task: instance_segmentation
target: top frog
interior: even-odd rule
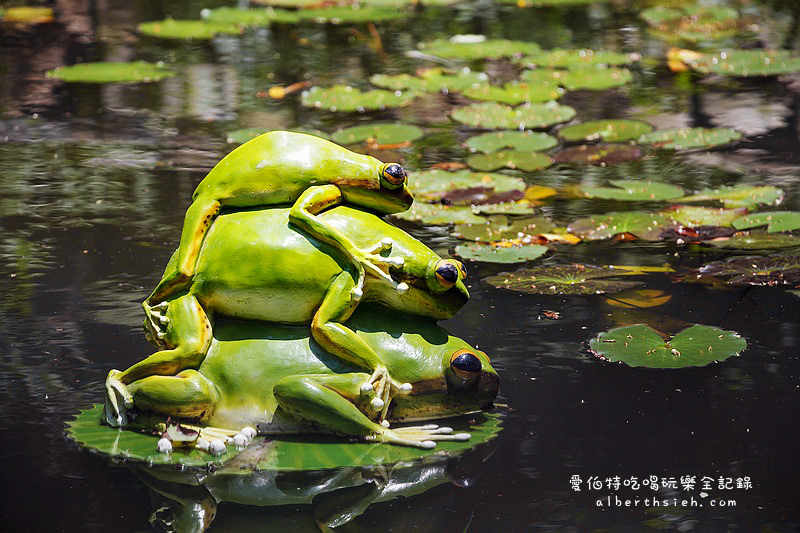
[[[341,203],[361,207],[383,214],[402,212],[411,207],[413,197],[407,186],[407,173],[398,163],[383,163],[374,157],[355,153],[333,143],[311,135],[282,131],[273,131],[259,136],[234,150],[219,162],[200,183],[194,193],[192,203],[186,213],[177,256],[177,268],[173,275],[163,278],[144,305],[146,314],[151,318],[150,308],[187,285],[194,274],[201,245],[214,219],[222,208],[243,208],[282,205],[292,205],[289,222],[304,232],[343,251],[357,269],[358,279],[353,290],[354,299],[359,300],[363,288],[365,268],[370,268],[379,276],[388,277],[384,270],[375,265],[385,263],[384,257],[358,248],[338,230],[320,220],[315,214]]]

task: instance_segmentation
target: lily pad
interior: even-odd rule
[[[486,278],[486,282],[495,287],[532,294],[567,295],[581,295],[600,294],[628,290],[641,285],[642,282],[613,279],[626,273],[613,268],[588,265],[574,264],[572,265],[553,265],[536,267],[519,270],[511,273],[503,273]]]
[[[674,129],[658,130],[640,136],[637,142],[641,144],[649,144],[664,149],[680,150],[698,148],[709,148],[724,145],[740,141],[742,134],[730,128],[672,128]]]
[[[253,3],[261,5],[285,8],[295,8],[302,9],[315,7],[324,3],[324,1],[318,0],[252,0]]]
[[[507,264],[524,262],[534,260],[544,255],[547,251],[549,247],[540,245],[502,246],[496,246],[483,244],[456,245],[455,252],[456,255],[466,260],[494,263],[502,263]]]
[[[454,37],[448,40],[440,39],[417,45],[424,53],[444,58],[465,60],[496,59],[523,54],[531,54],[540,51],[540,46],[532,42],[505,40],[489,40],[481,36],[462,36]]]
[[[52,8],[48,7],[20,6],[0,9],[0,18],[2,18],[2,22],[29,25],[33,25],[51,23],[54,21],[54,13]]]
[[[396,218],[402,220],[434,225],[461,224],[477,224],[481,223],[485,220],[483,217],[476,215],[470,207],[458,206],[449,206],[441,204],[431,204],[420,202],[414,202],[408,210],[398,214],[390,215]]]
[[[747,207],[730,209],[689,206],[682,205],[671,208],[666,212],[671,218],[683,226],[731,226],[732,222],[747,212]]]
[[[631,234],[643,240],[657,240],[662,231],[671,227],[675,226],[675,222],[664,213],[643,211],[629,211],[625,212],[613,212],[602,215],[594,215],[576,220],[569,224],[568,231],[586,240],[594,240],[607,239],[619,234]]]
[[[441,170],[431,170],[413,173],[409,180],[409,187],[416,198],[422,201],[438,201],[446,192],[477,187],[490,189],[497,193],[516,190],[524,191],[526,187],[525,181],[520,178],[499,174],[480,173],[463,170],[452,172]]]
[[[500,212],[512,211],[524,214],[529,214],[533,206],[527,201],[521,202],[524,198],[524,191],[517,189],[501,192],[495,192],[494,188],[488,187],[477,186],[464,189],[458,189],[444,193],[437,197],[437,201],[446,205],[468,205],[472,206],[475,212],[488,212],[496,210]],[[513,209],[513,205],[527,206],[527,209]],[[494,208],[487,208],[494,204]]]
[[[437,453],[458,454],[494,438],[502,428],[502,420],[498,414],[481,413],[447,422],[460,431],[468,431],[471,436],[468,441],[456,442],[442,441],[432,450],[392,445],[346,441],[334,438],[312,438],[294,437],[289,439],[273,438],[269,444],[273,447],[266,460],[253,465],[254,469],[284,471],[315,470],[392,464],[401,461],[416,461]],[[131,431],[122,430],[99,424],[103,409],[102,404],[97,404],[91,408],[82,410],[75,419],[67,422],[66,433],[79,444],[108,456],[128,461],[143,462],[147,464],[174,464],[206,468],[210,466],[221,467],[240,453],[235,447],[229,446],[227,452],[217,457],[192,447],[184,449],[177,447],[169,454],[157,452],[156,445],[159,437]],[[265,441],[264,437],[256,437],[250,446],[256,446]],[[235,467],[241,471],[241,463]]]
[[[645,122],[634,120],[598,120],[586,122],[565,127],[558,131],[558,135],[563,139],[571,142],[584,140],[585,141],[601,140],[607,142],[621,142],[636,139],[642,135],[653,131],[653,127]]]
[[[225,34],[236,35],[242,32],[241,27],[237,24],[215,22],[199,20],[177,20],[169,18],[164,20],[143,23],[138,26],[139,32],[145,35],[168,39],[175,39],[188,40],[192,39],[205,40],[212,39],[220,34]]]
[[[502,201],[504,202],[481,203],[472,205],[473,212],[485,215],[517,215],[521,216],[533,214],[534,207],[528,201]]]
[[[795,256],[768,255],[770,256],[761,256],[733,257],[723,261],[715,261],[701,267],[698,271],[698,278],[713,276],[716,277],[729,278],[726,283],[737,286],[758,285],[756,286],[795,285],[800,284],[800,258]]]
[[[520,59],[517,63],[528,65],[533,65],[538,67],[563,68],[571,69],[597,65],[612,66],[632,64],[636,59],[636,55],[607,51],[597,51],[589,49],[554,49],[548,51],[544,51],[534,54],[530,54]]]
[[[232,144],[242,144],[273,129],[269,128],[245,128],[228,132],[226,136],[227,143]],[[296,128],[288,130],[293,132],[310,134],[330,141],[330,136],[326,133],[319,130],[303,128]]]
[[[415,126],[411,125],[396,123],[372,123],[343,129],[333,133],[332,136],[333,141],[340,144],[351,144],[365,142],[370,144],[385,145],[396,145],[409,142],[414,141],[424,136],[423,130]]]
[[[543,68],[525,71],[521,76],[522,81],[530,83],[556,83],[570,91],[585,90],[604,90],[622,86],[633,80],[632,74],[627,68],[622,68],[599,66],[589,66],[587,67],[574,67],[569,70],[558,70]]]
[[[800,237],[788,234],[776,233],[762,233],[752,232],[747,234],[734,235],[728,239],[722,240],[717,240],[710,242],[713,246],[726,249],[749,250],[766,250],[800,247]]]
[[[528,129],[545,128],[558,123],[565,122],[573,118],[577,112],[571,107],[560,105],[555,102],[550,102],[542,104],[527,104],[514,108],[502,104],[492,103],[484,103],[474,104],[454,110],[451,115],[453,119],[460,123],[477,128],[490,129]]]
[[[587,164],[603,166],[628,162],[637,160],[642,157],[642,151],[639,147],[622,144],[592,144],[586,145],[574,146],[562,149],[553,155],[553,158],[556,163],[564,163]]]
[[[343,85],[337,85],[329,87],[313,87],[301,94],[301,102],[302,106],[325,109],[334,112],[364,112],[368,110],[381,110],[387,108],[404,106],[410,104],[414,98],[414,94],[407,92],[378,90],[362,91],[351,86]]]
[[[612,187],[581,187],[580,189],[587,198],[594,198],[607,199],[621,201],[662,201],[669,200],[683,196],[684,192],[680,187],[660,182],[628,180],[611,180]]]
[[[734,332],[703,325],[694,325],[682,331],[666,342],[656,331],[643,323],[631,326],[617,328],[601,333],[595,338],[591,340],[589,345],[592,352],[602,359],[614,362],[621,362],[634,367],[642,366],[652,368],[681,368],[693,366],[705,366],[713,362],[718,362],[741,353],[747,346],[746,341]]]
[[[740,17],[738,12],[733,8],[721,6],[687,6],[677,7],[655,6],[643,10],[640,14],[641,18],[656,31],[656,35],[661,36],[673,41],[685,41],[692,42],[722,39],[735,35],[738,31],[740,24]]]
[[[693,195],[678,199],[683,202],[694,202],[717,201],[729,207],[746,207],[751,208],[761,205],[779,205],[783,199],[783,191],[777,187],[766,185],[762,186],[742,184],[734,186],[725,186],[714,189],[710,188],[704,189]]]
[[[486,84],[490,78],[485,73],[472,71],[468,69],[463,69],[452,74],[437,68],[418,70],[417,75],[403,74],[396,75],[376,74],[370,77],[369,82],[379,87],[392,90],[404,90],[428,92],[439,92],[460,91],[477,84]]]
[[[527,171],[539,170],[548,167],[553,164],[553,159],[546,154],[535,152],[516,150],[489,153],[487,154],[474,154],[468,157],[467,164],[472,168],[476,170],[491,171],[503,168],[516,169]]]
[[[85,63],[62,67],[51,70],[46,73],[46,77],[58,79],[69,82],[93,83],[139,82],[137,83],[157,82],[164,78],[173,76],[174,72],[170,70],[162,63],[151,63],[142,61],[134,62],[105,62]]]
[[[554,83],[546,83],[530,84],[513,81],[507,83],[502,87],[484,84],[470,87],[462,91],[463,95],[474,100],[490,101],[513,105],[529,102],[538,103],[557,99],[566,92]]]
[[[672,296],[660,290],[648,289],[640,289],[618,294],[606,298],[606,302],[609,306],[627,309],[639,309],[657,307],[665,304],[671,300]]]
[[[756,213],[740,217],[732,221],[732,226],[737,229],[748,229],[767,225],[768,233],[791,231],[800,229],[800,212],[782,211],[768,212]]]
[[[545,133],[529,131],[500,131],[483,134],[469,138],[464,144],[472,151],[478,151],[486,153],[494,152],[505,149],[536,151],[546,150],[555,146],[558,144],[557,139]]]
[[[492,219],[485,219],[476,224],[459,224],[454,228],[453,235],[460,239],[475,242],[489,243],[508,242],[518,242],[522,244],[529,244],[532,240],[532,236],[539,235],[551,232],[555,229],[554,222],[544,217],[530,217],[511,221],[504,217],[492,217]]]
[[[800,71],[800,56],[794,56],[787,50],[744,50],[730,49],[712,54],[706,54],[685,50],[676,51],[675,55],[684,63],[694,70],[702,73],[744,77],[776,76]]]
[[[299,21],[300,17],[296,11],[280,10],[276,10],[271,8],[251,9],[242,9],[235,7],[221,7],[213,9],[203,9],[201,12],[202,19],[218,23],[232,24],[249,27],[266,27],[273,23],[295,23]]]
[[[410,16],[411,12],[407,10],[389,7],[380,7],[362,6],[355,3],[348,6],[341,6],[319,9],[303,9],[298,11],[298,15],[301,20],[309,20],[319,23],[327,23],[336,25],[340,24],[355,23],[372,23],[403,18]]]

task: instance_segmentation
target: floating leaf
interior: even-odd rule
[[[733,227],[737,229],[747,229],[767,225],[767,229],[768,233],[788,231],[792,231],[800,228],[800,212],[781,211],[769,212],[756,213],[740,217],[732,221]]]
[[[598,357],[613,362],[621,362],[634,367],[642,366],[652,368],[682,368],[692,366],[704,366],[714,362],[719,362],[742,352],[747,346],[746,341],[734,332],[703,325],[694,325],[680,332],[667,342],[653,329],[643,323],[631,326],[617,328],[602,333],[590,341],[590,349]]]
[[[761,205],[776,205],[780,204],[783,198],[783,191],[776,187],[767,185],[763,186],[741,184],[734,186],[725,186],[714,189],[710,188],[706,188],[691,196],[680,198],[679,201],[690,202],[718,201],[729,207],[746,207],[751,208]]]
[[[788,248],[792,248],[800,246],[800,237],[788,234],[774,233],[760,233],[752,232],[748,234],[736,235],[724,240],[717,240],[710,242],[713,246],[727,249],[750,250],[764,250]]]
[[[641,144],[651,144],[659,148],[677,150],[697,148],[709,148],[737,142],[742,137],[741,133],[729,128],[672,128],[674,129],[658,130],[640,136],[637,142]]]
[[[673,199],[683,196],[684,192],[680,187],[660,182],[627,180],[609,180],[613,187],[581,187],[580,189],[587,198],[594,198],[607,199],[621,201],[661,201]]]
[[[474,85],[487,83],[489,78],[484,72],[474,72],[469,69],[463,69],[453,74],[448,73],[440,69],[433,69],[418,70],[417,75],[403,74],[396,75],[376,74],[370,77],[370,83],[379,87],[392,90],[403,90],[435,92],[461,91]]]
[[[608,0],[498,0],[502,3],[513,4],[520,8],[529,7],[569,6],[578,5],[583,5],[602,2]]]
[[[468,60],[495,59],[521,54],[529,54],[537,52],[541,49],[536,43],[520,41],[504,40],[488,40],[480,36],[457,36],[448,40],[442,39],[418,44],[419,47],[424,53],[444,58]]]
[[[504,217],[494,217],[490,220],[485,219],[475,224],[459,224],[454,228],[453,235],[464,240],[476,242],[490,243],[507,242],[511,241],[526,244],[533,242],[533,236],[539,235],[551,232],[556,228],[553,222],[544,217],[531,217],[510,221]]]
[[[156,37],[168,39],[196,39],[205,40],[212,39],[219,34],[229,34],[233,35],[241,33],[240,25],[227,23],[221,23],[199,20],[177,20],[169,18],[164,20],[139,24],[138,29],[143,34]]]
[[[324,3],[324,0],[253,0],[253,3],[263,5],[275,7],[292,8],[310,8],[318,6]]]
[[[643,134],[653,131],[653,127],[645,122],[634,120],[598,120],[586,122],[565,127],[558,131],[558,135],[563,139],[571,142],[584,140],[588,141],[601,140],[607,142],[621,142],[639,138]]]
[[[687,243],[698,243],[730,237],[736,233],[735,228],[714,226],[704,226],[700,225],[691,227],[687,226],[679,226],[674,228],[670,228],[662,232],[658,237],[662,240],[675,242],[679,244]]]
[[[69,82],[92,83],[139,82],[155,82],[174,75],[172,71],[165,67],[163,63],[150,63],[142,61],[134,62],[105,62],[85,63],[62,67],[51,70],[46,73],[46,77],[58,79]]]
[[[558,143],[557,139],[545,133],[529,131],[500,131],[487,133],[472,137],[466,140],[465,145],[472,151],[477,151],[488,153],[505,149],[509,149],[533,151],[540,151],[555,147]]]
[[[560,105],[554,102],[543,104],[527,104],[514,108],[505,105],[494,103],[484,103],[474,104],[456,109],[451,114],[452,118],[458,122],[472,127],[488,129],[528,129],[543,128],[572,119],[577,112],[569,106]]]
[[[745,207],[732,209],[700,207],[683,205],[670,208],[666,213],[675,221],[684,226],[694,227],[695,226],[730,226],[734,220],[742,216],[748,210]]]
[[[524,71],[521,76],[521,80],[531,84],[542,83],[555,83],[571,91],[584,90],[604,90],[622,86],[632,81],[632,74],[628,69],[599,66],[580,67],[567,70],[539,69]]]
[[[537,259],[547,252],[547,246],[537,245],[505,246],[496,246],[483,244],[456,245],[455,252],[456,255],[466,260],[494,263],[516,263],[529,261]]]
[[[228,132],[226,136],[227,142],[231,144],[242,144],[256,137],[273,130],[270,128],[245,128]],[[293,132],[310,134],[325,139],[330,139],[330,137],[327,133],[314,129],[297,128],[288,130]]]
[[[459,224],[477,224],[481,223],[486,219],[475,214],[469,207],[457,206],[448,206],[440,204],[431,204],[420,202],[415,202],[407,211],[390,216],[403,220],[434,225]]]
[[[553,158],[556,163],[575,164],[587,164],[603,166],[628,162],[642,158],[642,150],[635,146],[619,144],[593,144],[569,147],[561,150],[554,154]]]
[[[475,100],[490,101],[513,105],[529,102],[538,103],[557,99],[565,93],[556,83],[546,83],[530,84],[513,81],[506,83],[503,87],[493,86],[485,84],[470,87],[462,91],[465,96]]]
[[[557,192],[554,188],[538,185],[532,185],[525,190],[524,198],[529,201],[533,201],[543,199],[557,194]]]
[[[385,145],[396,145],[413,141],[423,137],[424,133],[422,129],[412,125],[396,123],[371,123],[367,124],[343,129],[333,133],[332,136],[333,141],[340,144],[351,144],[365,142],[370,144]]]
[[[53,9],[49,7],[36,7],[21,6],[17,7],[9,7],[4,10],[0,8],[0,16],[5,23],[11,23],[32,25],[50,23],[54,22],[54,16]]]
[[[441,170],[431,170],[413,173],[409,180],[409,187],[417,199],[424,201],[434,201],[440,199],[446,192],[479,187],[489,189],[496,193],[516,190],[524,191],[526,187],[524,180],[515,177],[498,174],[477,173],[464,170],[452,172]]]
[[[528,55],[520,59],[517,63],[542,67],[554,67],[570,69],[601,65],[612,66],[626,65],[632,63],[636,60],[636,55],[607,51],[597,51],[589,49],[555,49]]]
[[[800,56],[792,56],[790,51],[783,50],[744,50],[731,49],[712,54],[704,54],[687,50],[673,50],[670,54],[698,72],[741,77],[766,76],[773,76],[787,74],[800,71]]]
[[[512,202],[514,201],[505,201],[503,202],[472,204],[473,212],[488,215],[532,215],[535,207],[526,201]]]
[[[379,7],[363,6],[356,3],[348,6],[342,6],[319,9],[303,9],[298,11],[298,15],[301,20],[310,20],[319,23],[329,23],[335,25],[349,23],[371,23],[404,18],[410,16],[411,12],[407,10],[388,7]]]
[[[790,285],[800,285],[800,258],[793,256],[770,255],[766,256],[733,257],[723,261],[715,261],[701,267],[698,271],[697,278],[713,276],[718,277],[729,278],[727,283],[738,286],[755,285],[761,286]]]
[[[476,208],[489,204],[496,205],[499,211],[517,211],[508,204],[515,205],[519,201],[524,200],[524,191],[517,189],[497,193],[492,187],[486,187],[478,186],[464,189],[457,189],[437,196],[437,201],[447,205],[470,205]],[[523,202],[528,205],[526,210],[520,210],[524,213],[529,213],[532,207],[528,202]],[[481,209],[473,209],[477,212]]]
[[[274,22],[279,23],[295,23],[299,21],[300,17],[296,11],[276,10],[271,8],[253,9],[242,9],[235,7],[221,7],[213,9],[202,9],[201,14],[203,19],[213,22],[229,24],[233,24],[250,27],[265,27]]]
[[[495,287],[531,294],[570,295],[585,295],[624,291],[642,284],[636,281],[625,281],[612,278],[626,274],[614,268],[575,264],[576,265],[553,265],[536,267],[519,270],[511,273],[503,273],[486,278],[486,282]]]
[[[656,307],[663,305],[671,300],[672,296],[660,290],[646,289],[641,289],[619,294],[607,298],[606,302],[609,306],[630,309],[636,309]]]
[[[468,157],[467,164],[475,170],[490,171],[504,168],[517,169],[525,171],[531,171],[538,170],[549,167],[553,163],[553,159],[547,154],[517,150],[510,150],[490,153],[486,154],[474,154]]]
[[[626,212],[613,212],[602,215],[594,215],[573,221],[568,227],[568,231],[587,240],[607,239],[619,234],[629,233],[643,240],[657,240],[662,231],[674,226],[675,222],[664,213],[641,211],[630,211]]]
[[[354,87],[343,85],[337,85],[329,87],[313,87],[301,94],[301,103],[305,106],[325,109],[334,112],[350,112],[354,111],[363,112],[369,110],[381,110],[387,108],[404,106],[410,104],[414,97],[413,93],[394,92],[379,90],[362,91]]]
[[[732,8],[720,6],[688,6],[676,7],[655,6],[642,11],[640,15],[657,33],[657,35],[676,41],[680,40],[692,42],[703,41],[726,38],[736,34],[740,25],[740,18],[738,12]]]

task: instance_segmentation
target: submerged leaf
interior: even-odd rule
[[[715,261],[701,267],[698,271],[697,277],[702,278],[711,276],[729,278],[727,282],[732,285],[743,286],[749,285],[770,286],[787,284],[792,285],[800,285],[800,257],[794,256],[768,255],[770,256],[762,256],[733,257],[723,261]]]
[[[788,234],[776,233],[760,233],[752,232],[748,234],[734,235],[728,239],[712,241],[711,244],[717,247],[728,249],[751,250],[766,250],[788,248],[792,248],[800,246],[800,237]]]
[[[679,150],[697,148],[709,148],[728,144],[739,141],[742,137],[741,133],[729,128],[675,128],[664,130],[657,130],[640,136],[637,142],[641,144],[650,144],[663,149]]]
[[[381,110],[387,108],[409,105],[416,95],[410,93],[394,92],[379,90],[362,91],[356,88],[345,85],[336,85],[329,87],[321,87],[317,86],[303,92],[301,96],[301,105],[308,107],[320,108],[335,112],[350,112],[354,111],[363,112],[369,110]]]
[[[579,141],[583,140],[588,141],[601,140],[607,142],[621,142],[636,139],[642,135],[653,131],[653,127],[645,122],[634,120],[596,120],[565,127],[558,131],[558,136],[567,141]]]
[[[577,112],[569,106],[563,106],[553,102],[543,104],[527,104],[514,108],[505,105],[494,103],[486,103],[474,104],[456,109],[451,114],[452,118],[458,122],[472,127],[488,129],[530,129],[543,128],[572,119]]]
[[[467,158],[467,164],[472,168],[476,170],[491,171],[503,168],[516,169],[527,171],[531,171],[543,169],[548,167],[553,164],[553,159],[548,155],[541,153],[516,150],[489,153],[487,154],[473,154]]]
[[[614,295],[606,298],[606,302],[609,306],[630,309],[638,309],[656,307],[663,305],[671,300],[672,296],[660,290],[646,289],[642,289]]]
[[[674,199],[683,196],[684,192],[680,187],[660,182],[627,180],[609,180],[613,187],[581,187],[580,190],[589,198],[593,198],[608,199],[620,201],[661,201]]]
[[[756,213],[740,217],[732,221],[733,227],[737,229],[749,229],[766,225],[768,233],[788,231],[792,231],[800,229],[800,212],[781,211],[769,212]]]
[[[169,69],[162,63],[150,63],[142,61],[134,62],[106,62],[84,63],[52,69],[46,73],[46,77],[58,79],[69,82],[94,83],[139,82],[157,82],[164,78],[173,76],[174,72]]]
[[[9,7],[5,9],[0,8],[0,18],[2,18],[2,22],[9,23],[33,25],[51,23],[54,21],[54,13],[52,8],[48,7],[19,6],[17,7]]]
[[[694,325],[680,332],[667,342],[653,329],[643,323],[614,329],[601,333],[589,343],[591,351],[598,357],[613,362],[621,362],[634,367],[642,366],[652,368],[680,368],[692,366],[704,366],[714,362],[719,362],[742,352],[747,346],[746,341],[734,332],[703,325]]]
[[[552,265],[529,268],[520,270],[510,273],[503,273],[486,278],[486,282],[495,287],[531,294],[572,295],[584,295],[623,291],[641,285],[641,282],[617,280],[613,278],[626,274],[613,268],[588,265],[576,264],[572,265]]]
[[[464,144],[472,151],[478,151],[486,153],[494,152],[505,149],[523,150],[530,151],[540,151],[555,147],[558,143],[557,139],[545,133],[529,131],[497,131],[483,134],[469,138]]]
[[[539,258],[548,251],[547,246],[538,245],[506,246],[496,246],[483,244],[456,245],[455,252],[456,255],[466,260],[494,263],[516,263],[530,261]]]
[[[370,144],[385,145],[394,145],[414,141],[424,136],[423,130],[415,126],[406,124],[396,123],[371,123],[363,125],[356,126],[340,130],[332,134],[332,140],[337,143],[342,144],[352,144],[366,142]]]

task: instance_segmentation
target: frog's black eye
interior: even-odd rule
[[[456,264],[461,274],[461,278],[462,280],[466,278],[467,276],[467,272],[466,268],[462,262],[458,261],[454,261]]]
[[[458,280],[459,274],[459,268],[455,265],[456,261],[450,260],[441,260],[436,264],[435,273],[436,279],[440,286],[446,289],[452,288]]]
[[[462,349],[453,353],[450,359],[450,366],[456,376],[465,381],[471,380],[475,378],[480,374],[482,367],[480,359],[471,351],[467,349]]]
[[[387,163],[383,165],[381,172],[381,176],[387,187],[392,188],[397,188],[404,184],[407,178],[407,174],[403,167],[396,163]]]

